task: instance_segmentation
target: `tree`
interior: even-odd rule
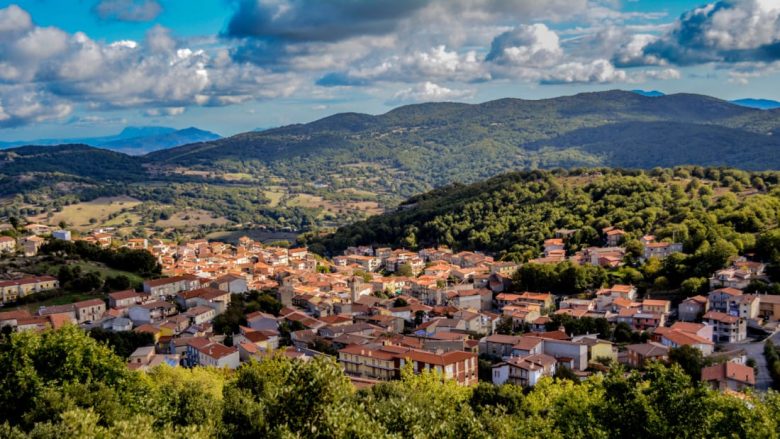
[[[398,267],[397,273],[399,276],[408,277],[414,277],[414,272],[412,267],[410,263],[407,262],[402,264]]]
[[[691,377],[692,381],[699,381],[701,377],[701,370],[706,364],[702,352],[698,349],[689,345],[686,345],[675,348],[670,348],[668,356],[670,363],[678,365]]]
[[[689,297],[706,292],[709,286],[709,282],[708,279],[699,277],[695,277],[684,280],[681,284],[681,293],[688,297]]]

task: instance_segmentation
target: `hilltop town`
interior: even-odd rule
[[[479,380],[533,387],[544,376],[566,376],[582,381],[618,365],[639,370],[651,361],[673,362],[677,351],[694,349],[703,360],[696,376],[719,390],[740,391],[757,386],[755,340],[773,332],[780,317],[780,296],[742,293],[755,279],[766,279],[764,264],[741,257],[733,259],[730,266],[711,274],[708,293],[676,300],[641,296],[635,286],[617,283],[570,294],[516,290],[516,275],[522,264],[496,260],[484,252],[457,252],[444,247],[415,250],[355,246],[328,260],[303,248],[270,246],[243,236],[234,244],[199,239],[178,243],[146,238],[119,240],[103,229],[74,238],[66,230],[48,230],[34,225],[23,228],[29,234],[18,239],[0,237],[1,252],[31,259],[54,242],[66,242],[112,250],[147,252],[161,267],[160,275],[143,280],[138,289],[113,290],[93,298],[64,304],[0,311],[0,324],[16,331],[40,331],[74,323],[89,331],[147,334],[150,342],[128,353],[128,368],[147,371],[162,363],[178,367],[212,366],[236,369],[243,363],[280,353],[299,362],[326,355],[334,356],[357,387],[399,378],[406,363],[415,371],[434,370],[462,385],[475,385]],[[531,267],[564,263],[613,269],[626,265],[625,232],[615,227],[603,228],[603,246],[567,253],[565,242],[574,231],[560,230],[543,242],[543,253],[528,262]],[[62,278],[30,273],[0,281],[3,304],[11,308],[21,298],[61,289]],[[683,250],[681,244],[643,236],[640,261],[662,260]],[[758,387],[767,388],[767,378]]]

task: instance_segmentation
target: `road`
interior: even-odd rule
[[[741,349],[745,351],[748,358],[753,358],[757,363],[756,386],[756,390],[767,390],[771,387],[772,382],[767,365],[766,360],[763,354],[765,339],[761,341],[749,343],[737,343],[724,345],[724,350],[732,350]],[[780,346],[780,332],[775,332],[769,337],[775,345]]]

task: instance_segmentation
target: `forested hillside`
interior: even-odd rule
[[[602,166],[646,169],[682,165],[725,166],[748,170],[780,170],[780,137],[775,135],[780,125],[780,110],[755,110],[706,96],[684,94],[650,97],[618,90],[541,100],[503,99],[480,104],[434,103],[405,106],[377,116],[353,113],[338,114],[307,124],[299,124],[158,151],[138,158],[83,146],[29,147],[0,151],[0,198],[24,194],[27,200],[7,205],[6,215],[15,215],[24,210],[47,214],[63,203],[63,198],[91,199],[97,196],[129,196],[159,205],[170,195],[236,223],[259,222],[271,227],[304,230],[314,226],[336,227],[394,207],[408,197],[456,182],[465,184],[477,182],[508,171]]]
[[[693,167],[647,171],[608,170],[534,171],[509,173],[477,184],[448,186],[407,200],[395,211],[341,228],[331,236],[311,241],[315,248],[335,253],[350,245],[369,244],[413,247],[445,245],[458,249],[491,251],[503,258],[522,261],[539,256],[544,239],[553,237],[556,229],[576,229],[577,233],[567,242],[571,250],[603,243],[602,229],[610,225],[626,230],[630,241],[652,232],[658,240],[673,239],[683,243],[686,252],[693,253],[706,250],[721,241],[727,241],[739,252],[754,249],[758,235],[777,227],[780,216],[780,172],[752,173],[738,170]]]
[[[777,438],[780,430],[780,394],[772,391],[764,394],[748,394],[742,398],[716,392],[694,381],[678,366],[650,365],[644,373],[625,374],[619,366],[605,376],[595,376],[582,383],[546,377],[530,391],[511,385],[499,387],[484,383],[474,387],[463,387],[427,373],[417,376],[406,371],[404,379],[357,391],[335,361],[325,356],[305,363],[280,356],[244,365],[235,372],[205,368],[184,369],[162,366],[146,374],[129,370],[120,357],[73,325],[56,331],[0,334],[0,438],[261,438],[598,438]]]
[[[657,97],[648,97],[629,92],[611,91],[540,100],[503,99],[476,105],[435,103],[406,106],[378,116],[351,113],[335,115],[312,123],[243,134],[212,142],[191,145],[150,154],[147,158],[156,165],[172,164],[191,167],[240,168],[242,163],[254,160],[271,167],[295,167],[306,166],[327,175],[335,164],[370,162],[399,170],[411,180],[421,181],[431,187],[453,182],[473,182],[510,169],[541,167],[596,165],[645,168],[691,164],[710,166],[728,165],[746,169],[776,169],[780,163],[770,157],[780,144],[772,134],[780,125],[780,112],[763,112],[704,96],[682,94]]]

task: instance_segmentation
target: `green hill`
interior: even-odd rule
[[[529,169],[616,167],[645,169],[682,165],[723,166],[751,170],[780,170],[780,141],[775,134],[780,126],[780,110],[755,110],[706,96],[687,94],[648,97],[632,92],[610,91],[539,100],[502,99],[480,104],[432,103],[404,106],[378,116],[354,113],[337,114],[321,120],[156,151],[137,158],[84,146],[26,147],[0,151],[0,197],[45,190],[47,203],[56,203],[59,196],[75,195],[84,200],[100,195],[128,195],[146,201],[169,202],[173,199],[204,208],[237,222],[259,222],[274,227],[305,229],[311,225],[338,226],[394,206],[405,199],[447,184],[478,182],[509,171]],[[4,214],[11,215],[23,206],[17,202]],[[217,206],[215,200],[232,200]]]
[[[387,245],[417,248],[425,246],[444,245],[460,250],[479,250],[492,252],[502,258],[522,261],[539,256],[543,240],[554,236],[556,229],[574,229],[578,232],[569,241],[570,250],[603,243],[602,228],[615,225],[627,231],[629,239],[637,239],[647,233],[654,233],[658,239],[674,239],[683,243],[686,251],[692,253],[715,246],[720,240],[727,240],[740,252],[752,249],[759,234],[776,228],[780,219],[780,172],[751,173],[737,170],[694,167],[673,169],[658,169],[651,172],[614,170],[530,171],[509,173],[470,185],[453,185],[411,198],[394,211],[340,228],[334,235],[309,241],[315,251],[327,251],[333,254],[353,245]]]
[[[743,107],[710,97],[688,94],[648,97],[631,92],[609,91],[541,100],[502,99],[475,105],[448,103],[432,103],[404,106],[379,116],[350,113],[336,115],[307,124],[294,125],[260,132],[251,132],[211,142],[200,143],[152,153],[145,157],[154,166],[182,166],[204,169],[218,168],[227,172],[266,171],[281,178],[290,179],[301,173],[312,172],[311,178],[325,184],[338,174],[340,164],[371,163],[401,173],[396,179],[411,186],[400,195],[413,195],[422,187],[428,189],[453,182],[473,182],[510,170],[518,169],[584,166],[627,166],[645,168],[686,164],[731,166],[746,169],[779,169],[780,161],[773,152],[780,146],[780,141],[772,134],[780,125],[780,112],[767,112]]]

